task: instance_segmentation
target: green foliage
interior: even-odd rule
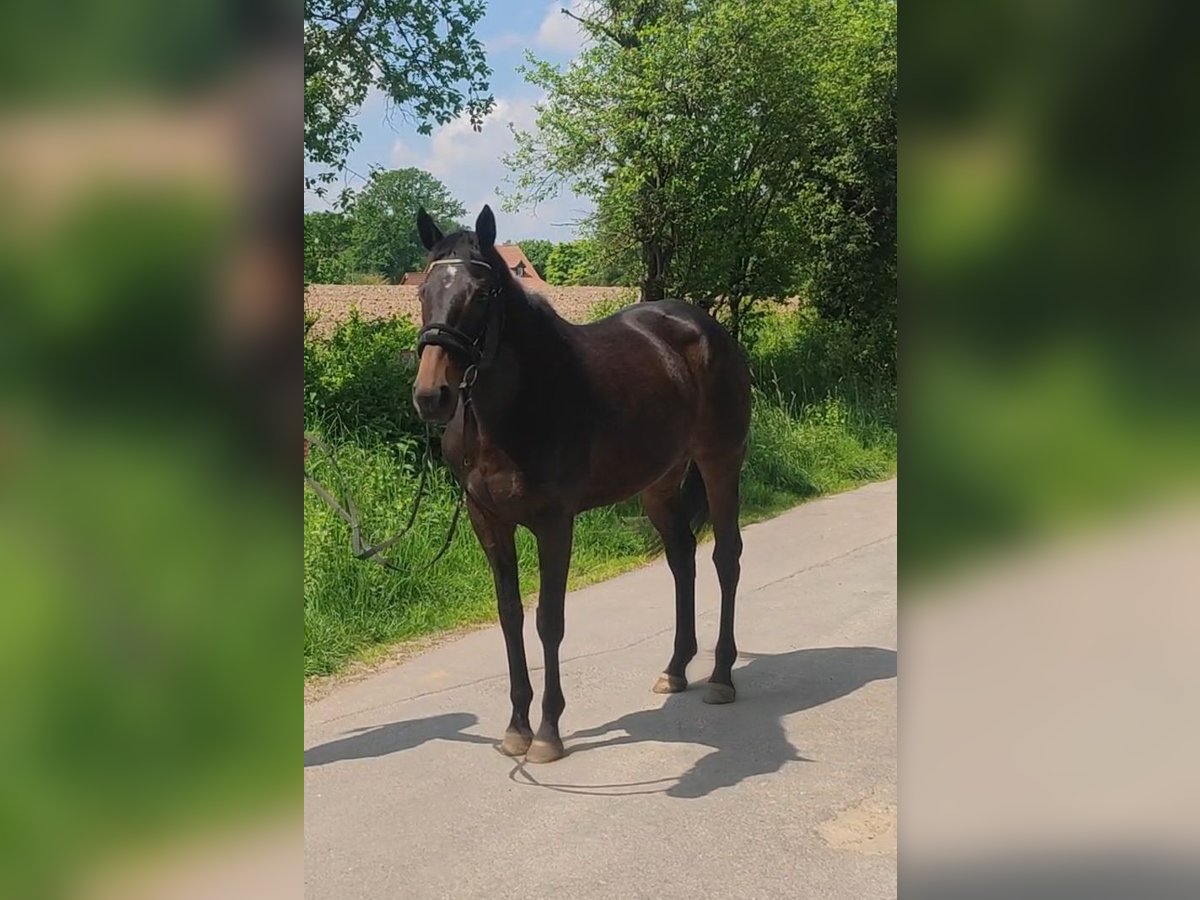
[[[628,306],[638,302],[638,298],[636,289],[622,292],[616,296],[603,298],[590,308],[588,318],[588,322],[595,322],[607,317]]]
[[[791,398],[800,403],[819,403],[831,396],[847,396],[881,410],[895,409],[896,387],[887,368],[879,359],[871,345],[864,343],[851,322],[825,320],[810,306],[791,312],[770,311],[757,323],[749,358],[755,382],[776,394]]]
[[[872,391],[842,375],[855,371],[856,362],[837,358],[853,348],[810,312],[774,315],[750,356],[761,386],[756,389],[750,448],[743,476],[743,519],[759,519],[812,496],[889,475],[895,468],[896,441],[890,407],[873,405],[887,390]],[[346,525],[310,492],[305,493],[304,657],[306,675],[334,672],[371,647],[496,616],[493,586],[487,563],[465,519],[446,556],[433,570],[423,568],[439,549],[448,528],[457,491],[440,465],[430,476],[416,529],[395,547],[394,557],[405,571],[398,574],[352,558]],[[410,407],[412,326],[403,321],[366,321],[354,314],[326,340],[305,339],[305,427],[332,442],[369,538],[380,540],[403,526],[418,479],[424,429]],[[577,519],[571,574],[574,585],[605,577],[643,562],[658,551],[657,536],[640,515],[637,500],[585,513]],[[536,587],[536,552],[529,534],[518,532],[522,592],[528,596]],[[337,482],[328,460],[314,452],[309,467],[324,484]]]
[[[896,226],[896,6],[890,3],[864,6],[845,23],[850,39],[832,44],[828,51],[829,68],[814,85],[823,123],[800,195],[798,226],[807,296],[826,319],[850,324],[872,366],[881,366],[893,379],[895,374],[897,289]]]
[[[385,285],[389,283],[387,278],[377,273],[371,272],[364,273],[360,272],[354,272],[345,276],[344,283],[356,285],[373,286]]]
[[[342,0],[305,0],[304,39],[304,162],[327,170],[304,180],[320,194],[345,166],[346,157],[362,136],[352,119],[372,88],[379,91],[400,114],[415,119],[420,133],[429,134],[434,123],[443,124],[465,112],[476,130],[494,104],[487,85],[490,74],[483,47],[472,31],[486,9],[479,0],[375,0],[353,4]]]
[[[396,170],[373,170],[364,188],[349,198],[351,257],[356,271],[377,273],[396,284],[405,272],[421,269],[426,252],[420,243],[416,223],[418,210],[422,205],[444,231],[457,229],[459,218],[465,215],[465,208],[438,179],[420,169],[407,168]]]
[[[295,779],[278,765],[291,751],[300,712],[288,697],[296,642],[293,517],[279,499],[262,434],[275,434],[271,423],[247,420],[276,409],[257,381],[240,363],[256,342],[234,346],[220,337],[247,336],[228,316],[229,236],[239,229],[240,211],[227,193],[190,178],[163,177],[146,184],[136,171],[84,178],[59,194],[35,221],[15,190],[0,217],[1,379],[4,394],[0,447],[0,678],[4,722],[0,745],[0,897],[59,898],[84,893],[115,867],[165,848],[190,846],[196,834],[274,815],[295,797]],[[119,33],[160,61],[163,51],[129,20]],[[111,10],[82,10],[98,28]],[[65,23],[60,11],[36,7],[57,23]]]
[[[320,423],[325,435],[343,441],[353,435],[358,440],[412,448],[424,430],[412,406],[410,391],[414,369],[415,327],[405,318],[367,320],[353,309],[349,318],[340,323],[327,340],[307,335],[304,341],[304,412],[306,422]]]
[[[547,261],[555,245],[552,241],[541,239],[531,239],[520,242],[520,246],[540,277],[546,279],[546,267]]]
[[[585,285],[596,284],[591,263],[590,242],[583,240],[558,243],[554,245],[547,260],[544,276],[545,280],[554,285]]]
[[[339,212],[311,212],[304,215],[304,273],[306,283],[323,284],[343,283],[347,278],[350,262],[348,251],[350,246],[350,222],[347,216]]]
[[[537,239],[522,241],[520,245],[542,278],[551,284],[601,286],[627,285],[633,283],[628,259],[613,258],[597,240],[582,238],[574,241],[559,242]]]

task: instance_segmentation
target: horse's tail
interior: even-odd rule
[[[695,535],[708,521],[709,515],[709,508],[706,488],[696,463],[692,460],[688,462],[681,485],[681,502],[688,519],[692,531]]]

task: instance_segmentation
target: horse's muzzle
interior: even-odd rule
[[[414,407],[422,420],[428,423],[443,424],[449,421],[453,414],[454,408],[454,392],[448,384],[443,384],[436,388],[430,389],[414,389],[413,396]]]

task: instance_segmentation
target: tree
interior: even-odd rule
[[[395,170],[373,170],[365,187],[347,200],[350,219],[350,260],[355,271],[362,273],[375,272],[396,284],[404,273],[421,268],[425,257],[416,226],[418,208],[423,206],[444,232],[452,231],[460,227],[458,221],[466,212],[464,206],[452,196],[445,185],[427,172],[413,167]]]
[[[875,178],[866,194],[879,199],[889,188],[879,165],[888,152],[864,151],[874,162],[856,168],[828,163],[842,149],[826,133],[832,129],[839,138],[885,142],[888,121],[894,133],[894,114],[870,107],[879,99],[848,66],[863,64],[880,45],[879,34],[894,30],[895,5],[889,0],[761,0],[753,5],[734,0],[650,0],[632,4],[617,0],[597,0],[583,21],[595,40],[565,71],[530,57],[525,77],[545,90],[546,100],[538,106],[537,130],[517,133],[517,149],[506,159],[517,175],[508,201],[513,207],[547,198],[565,184],[597,202],[593,230],[605,256],[616,259],[633,251],[640,257],[641,300],[681,296],[720,311],[736,334],[747,305],[759,298],[782,298],[815,280],[808,255],[819,243],[804,229],[821,226],[820,218],[805,208],[816,196],[804,187],[821,170],[838,189],[852,195],[854,179]],[[880,127],[870,135],[848,122],[870,119]],[[877,67],[881,86],[887,82],[887,67]]]
[[[547,261],[555,245],[552,241],[541,239],[532,239],[520,242],[520,246],[538,274],[546,280],[546,267]]]
[[[351,222],[347,216],[338,212],[307,212],[304,217],[304,270],[306,283],[337,284],[345,281],[350,269]]]
[[[863,362],[878,366],[886,377],[896,377],[897,273],[896,242],[896,46],[895,5],[889,5],[855,17],[850,24],[854,38],[830,48],[831,71],[838,74],[819,82],[824,125],[811,157],[798,207],[807,294],[823,317],[849,324],[858,338]]]
[[[595,284],[595,280],[592,276],[590,249],[586,240],[555,243],[548,259],[543,277],[550,283],[556,285],[584,285]]]
[[[372,88],[379,90],[401,116],[417,123],[419,133],[429,134],[434,123],[443,124],[465,113],[477,131],[493,104],[488,85],[490,74],[483,47],[472,31],[486,8],[481,0],[305,0],[304,49],[305,162],[327,170],[305,180],[305,186],[319,193],[345,166],[346,157],[362,136],[352,119]]]

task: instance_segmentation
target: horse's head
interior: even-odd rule
[[[417,224],[421,242],[430,253],[425,278],[419,289],[422,323],[418,345],[419,363],[413,389],[413,402],[420,417],[427,422],[445,423],[452,417],[458,403],[460,387],[474,379],[474,366],[480,362],[492,311],[490,305],[501,302],[505,270],[494,249],[496,226],[493,212],[485,205],[479,215],[473,232],[465,230],[444,235],[423,208],[418,211]]]

